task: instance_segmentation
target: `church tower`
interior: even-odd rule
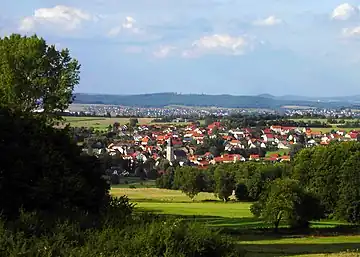
[[[171,138],[170,137],[167,141],[166,155],[166,159],[170,162],[174,161],[174,153],[173,146]]]

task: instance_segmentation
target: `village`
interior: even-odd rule
[[[119,155],[125,160],[146,162],[150,158],[157,162],[163,159],[167,159],[170,163],[175,162],[182,166],[187,165],[202,168],[206,168],[210,165],[221,163],[229,163],[251,161],[260,161],[279,162],[290,161],[292,152],[305,147],[312,147],[318,145],[327,145],[334,141],[358,141],[359,131],[353,130],[349,131],[341,130],[334,130],[324,133],[318,129],[278,126],[274,125],[263,129],[245,128],[227,129],[219,122],[214,122],[206,126],[198,126],[198,124],[191,124],[186,126],[166,125],[145,125],[137,126],[125,140],[115,140],[105,148],[109,155]],[[123,135],[129,135],[127,126],[124,125],[119,128],[119,133]],[[97,154],[104,150],[99,148]]]

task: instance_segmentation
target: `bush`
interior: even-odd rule
[[[140,217],[139,221],[133,225],[126,226],[125,229],[112,226],[105,226],[101,229],[81,231],[78,226],[67,223],[58,224],[52,231],[40,237],[28,236],[21,232],[12,232],[4,228],[3,223],[0,223],[0,252],[2,256],[8,256],[12,257],[19,256],[31,257],[44,256],[71,256],[75,257],[79,256],[96,257],[101,256],[124,257],[134,257],[139,256],[151,257],[155,256],[172,257],[199,257],[203,256],[226,257],[244,256],[244,252],[239,249],[230,239],[197,224],[187,223],[176,220],[153,220],[153,216],[148,218]]]
[[[85,253],[93,254],[93,256],[122,256],[127,257],[140,256],[151,257],[155,256],[174,257],[183,257],[190,256],[194,257],[201,256],[227,257],[234,256],[243,256],[243,252],[237,249],[235,245],[229,239],[198,225],[186,223],[179,221],[168,220],[166,221],[156,221],[145,225],[128,227],[124,232],[119,232],[118,230],[110,229],[91,235],[89,241],[84,248]]]

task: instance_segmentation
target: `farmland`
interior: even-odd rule
[[[113,125],[116,121],[117,122],[121,125],[123,125],[129,123],[129,118],[118,118],[96,117],[77,117],[69,116],[67,117],[63,117],[64,119],[63,125],[69,124],[72,127],[92,127],[95,129],[102,130],[107,129],[109,125]],[[161,123],[157,123],[151,122],[155,119],[153,118],[137,118],[139,123],[138,122],[139,125],[156,124],[163,124]],[[169,124],[176,124],[180,125],[189,124],[184,122],[180,122],[178,123],[166,123]]]
[[[312,223],[312,229],[310,234],[274,234],[265,229],[267,226],[260,220],[253,217],[250,211],[250,207],[251,203],[241,203],[233,201],[226,203],[217,200],[213,194],[207,193],[200,193],[193,202],[185,195],[179,191],[153,188],[126,188],[117,187],[112,189],[112,194],[117,196],[126,195],[135,203],[137,211],[151,211],[163,215],[180,216],[186,219],[191,219],[205,224],[211,227],[224,228],[226,233],[228,231],[247,252],[247,256],[307,256],[311,257],[324,256],[359,256],[357,252],[351,253],[345,251],[358,249],[360,246],[360,235],[353,233],[343,233],[338,231],[334,227],[337,223],[327,221]],[[137,187],[142,185],[134,183],[133,186]]]

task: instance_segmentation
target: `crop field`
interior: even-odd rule
[[[213,194],[209,193],[200,193],[192,202],[186,195],[179,191],[145,187],[138,183],[133,183],[132,186],[137,188],[128,188],[121,186],[112,188],[111,193],[117,196],[127,195],[132,202],[136,204],[135,210],[140,211],[149,211],[161,214],[185,218],[206,224],[207,226],[225,229],[224,233],[229,233],[247,253],[246,256],[252,257],[259,256],[294,256],[311,257],[336,256],[349,257],[360,256],[360,252],[355,251],[360,248],[360,234],[340,231],[336,230],[335,226],[340,223],[325,221],[312,223],[313,233],[305,234],[273,234],[262,221],[253,217],[250,211],[251,203],[241,203],[233,201],[226,203],[217,200]]]
[[[116,122],[117,122],[121,125],[123,125],[129,123],[129,118],[121,118],[93,117],[81,117],[67,116],[62,118],[66,119],[65,120],[63,125],[70,124],[70,126],[75,127],[92,127],[96,129],[102,130],[107,129],[108,125],[112,125]],[[177,125],[186,125],[190,123],[184,122],[165,123],[151,122],[155,119],[153,118],[138,118],[139,123],[137,124],[141,125],[154,124],[162,125],[160,124]]]
[[[70,126],[75,127],[93,127],[96,129],[106,129],[109,125],[113,125],[116,121],[117,122],[121,125],[123,125],[129,122],[129,118],[116,118],[94,117],[75,117],[69,116],[71,117],[64,117],[65,121],[64,123],[66,124],[70,124]],[[154,119],[152,118],[138,118],[139,124],[149,124]]]

